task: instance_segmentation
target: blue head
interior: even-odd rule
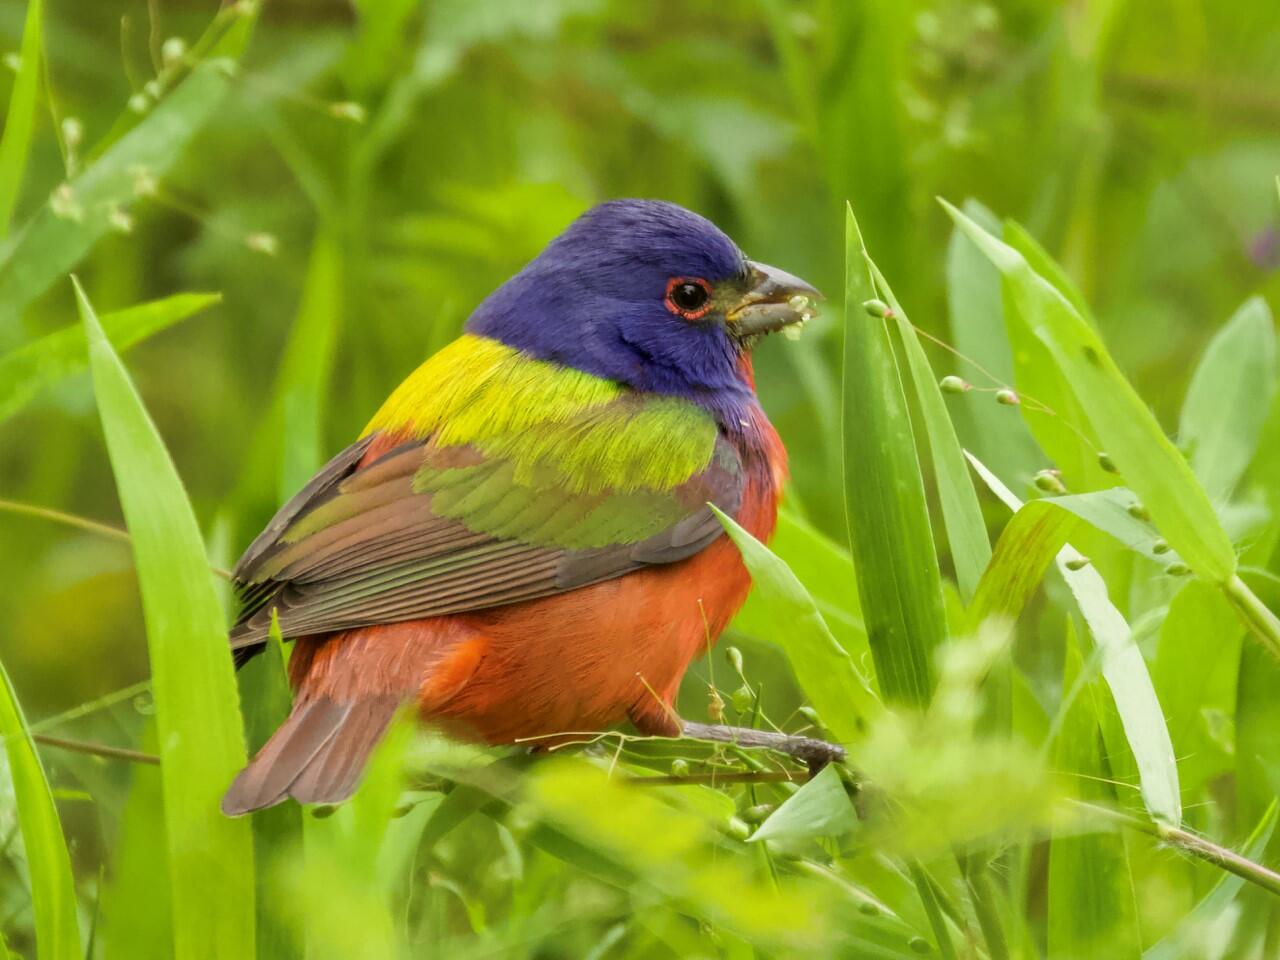
[[[747,259],[734,242],[710,221],[675,204],[648,200],[620,200],[603,203],[584,213],[527,266],[486,299],[466,323],[468,332],[496,339],[533,355],[627,384],[639,390],[683,397],[703,404],[726,420],[737,418],[753,393],[741,374],[741,357],[760,335],[807,318],[806,304],[796,299],[818,294],[800,279]]]

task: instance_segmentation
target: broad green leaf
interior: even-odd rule
[[[1219,523],[1210,502],[1181,455],[1165,435],[1152,413],[1115,365],[1100,338],[1068,300],[1033,270],[1021,253],[987,233],[950,205],[945,206],[952,217],[1006,277],[1022,320],[1048,348],[1062,374],[1127,484],[1137,493],[1163,535],[1193,570],[1211,582],[1224,584],[1235,575],[1236,560],[1232,545]]]
[[[291,496],[306,483],[325,460],[322,430],[324,403],[343,302],[341,246],[331,227],[322,226],[315,239],[300,306],[281,365],[276,391],[280,412],[279,429],[270,431],[277,442],[283,442],[279,487],[282,500]]]
[[[840,644],[856,664],[870,663],[870,654],[856,590],[850,590],[849,585],[855,581],[854,569],[846,547],[839,545],[784,506],[779,510],[777,526],[768,547],[795,575],[813,599],[825,621]],[[753,591],[742,609],[732,622],[732,629],[754,635],[763,640],[774,640],[774,614],[762,591]]]
[[[1250,820],[1259,817],[1275,796],[1273,776],[1280,768],[1280,698],[1275,694],[1280,688],[1280,661],[1269,651],[1252,644],[1241,646],[1237,682],[1235,720],[1236,787],[1242,816]],[[1280,581],[1245,573],[1246,578],[1264,599],[1273,604],[1280,604]],[[1271,559],[1273,567],[1280,563],[1280,554]]]
[[[1181,560],[1176,551],[1171,550],[1151,524],[1134,516],[1140,503],[1134,492],[1122,487],[1113,487],[1105,490],[1047,498],[1042,501],[1069,512],[1116,540],[1136,553],[1164,566]]]
[[[828,765],[783,802],[760,826],[749,839],[753,842],[771,840],[784,843],[823,837],[838,837],[856,828],[858,821],[853,805],[835,767]]]
[[[860,305],[876,295],[866,264],[865,248],[852,209],[846,205],[846,252],[843,393],[844,480],[849,537],[864,618],[881,691],[888,701],[926,705],[934,687],[933,653],[947,635],[940,577],[910,418],[885,321],[868,316]]]
[[[53,332],[0,357],[0,423],[21,409],[44,388],[81,370],[88,364],[83,327],[77,325]],[[218,294],[187,293],[101,315],[103,331],[118,353],[220,301]]]
[[[946,260],[947,303],[952,342],[958,353],[981,366],[982,371],[972,370],[962,360],[956,371],[964,379],[977,381],[980,386],[1012,385],[1015,381],[1014,359],[1004,321],[1000,275],[963,232],[954,228],[949,239]],[[1011,478],[1018,486],[1028,482],[1045,461],[1024,421],[1008,408],[994,402],[990,392],[971,392],[950,397],[949,408],[959,412],[964,444],[1000,475]],[[973,200],[966,200],[963,210],[992,233],[1000,230],[999,221],[985,207]],[[986,381],[983,370],[996,380],[995,384]]]
[[[137,764],[132,767],[129,788],[115,838],[109,881],[102,895],[102,928],[100,933],[105,960],[167,960],[173,953],[171,896],[168,883],[157,881],[167,875],[167,850],[161,770],[155,766]],[[148,722],[139,743],[141,750],[156,752],[155,722]]]
[[[991,557],[991,547],[976,494],[955,429],[933,372],[915,330],[882,274],[868,255],[867,262],[876,287],[892,309],[901,348],[906,353],[906,364],[915,389],[928,441],[943,518],[962,600],[967,603],[971,600],[980,578]]]
[[[1221,501],[1228,497],[1253,458],[1276,390],[1276,337],[1272,317],[1265,301],[1257,296],[1246,301],[1208,345],[1192,377],[1181,413],[1178,441],[1190,458],[1191,466],[1210,496]]]
[[[254,950],[253,848],[249,821],[224,818],[219,809],[220,796],[246,760],[236,688],[224,621],[194,514],[175,468],[139,396],[78,283],[76,292],[87,341],[96,398],[123,512],[131,536],[146,628],[160,753],[169,857],[167,881],[172,894],[175,958],[251,956]]]
[[[1043,557],[1056,541],[1060,546],[1054,559],[1101,654],[1101,671],[1112,695],[1128,743],[1137,765],[1143,800],[1151,815],[1177,826],[1181,820],[1181,800],[1177,766],[1164,714],[1145,662],[1134,641],[1128,622],[1111,602],[1105,581],[1093,566],[1065,540],[1070,531],[1046,519],[1047,512],[1063,509],[1046,499],[1025,505],[979,462],[970,456],[969,460],[991,491],[1015,513],[1010,525],[1051,529],[1054,535],[1010,534],[1012,543],[1041,544],[1035,554],[1024,548],[1024,561],[1029,568],[1043,567]],[[1010,565],[1012,554],[998,545],[991,575],[1019,585],[1016,592],[1023,602],[1030,592]],[[980,586],[979,597],[999,597],[999,582]],[[1004,615],[1014,615],[1016,611],[1003,608]],[[994,606],[999,600],[986,600]]]
[[[47,779],[7,672],[0,662],[0,740],[4,743],[30,879],[30,898],[35,917],[35,931],[38,960],[78,960],[82,956],[77,916],[76,893],[70,859],[59,816]]]
[[[60,277],[65,275],[109,228],[116,209],[130,206],[137,198],[143,176],[162,177],[183,148],[211,116],[230,86],[225,63],[202,63],[140,123],[70,184],[70,197],[61,205],[46,203],[27,224],[0,247],[0,342],[13,339],[14,324],[23,309]]]
[[[5,237],[19,195],[28,158],[41,75],[43,49],[43,0],[28,0],[22,43],[19,55],[20,61],[8,105],[3,136],[0,140],[0,238]]]
[[[1142,952],[1134,888],[1123,837],[1113,831],[1076,833],[1055,830],[1049,848],[1047,941],[1049,960],[1073,960],[1084,957],[1135,958]],[[1110,770],[1103,755],[1098,713],[1089,684],[1070,705],[1054,749],[1054,765],[1072,778],[1080,799],[1114,805],[1115,799]],[[1069,629],[1062,688],[1064,700],[1082,671],[1081,656]]]
[[[772,622],[764,638],[780,646],[786,653],[800,686],[826,725],[841,742],[855,742],[863,737],[869,719],[877,714],[880,707],[853,661],[832,635],[812,598],[785,563],[726,515],[717,510],[718,517],[741,554],[757,590],[766,602],[760,609]]]

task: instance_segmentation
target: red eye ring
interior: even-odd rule
[[[692,321],[700,319],[710,312],[713,306],[711,286],[704,278],[678,276],[670,279],[667,283],[664,304],[670,312],[684,319]]]

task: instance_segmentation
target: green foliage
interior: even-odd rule
[[[138,958],[668,957],[1243,958],[1270,956],[1280,921],[1276,798],[1280,783],[1280,424],[1275,347],[1280,241],[1274,2],[1062,3],[542,0],[297,4],[0,0],[8,80],[0,161],[0,660],[0,956]],[[394,726],[354,799],[333,811],[284,806],[231,822],[215,810],[222,789],[288,710],[287,647],[277,638],[233,680],[223,635],[229,591],[215,577],[317,465],[352,440],[400,380],[455,337],[473,307],[591,203],[612,196],[665,196],[712,216],[751,254],[813,280],[830,298],[799,344],[768,338],[753,358],[762,401],[788,447],[792,477],[776,534],[766,547],[724,519],[757,586],[726,637],[684,680],[681,716],[833,738],[850,759],[815,776],[778,754],[612,733],[535,758]],[[104,312],[78,322],[66,275],[74,269]],[[65,739],[140,753],[85,755],[55,745]]]

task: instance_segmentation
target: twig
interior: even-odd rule
[[[52,736],[47,734],[30,733],[32,740],[41,744],[71,751],[112,759],[118,759],[136,763],[159,765],[160,759],[157,755],[125,748]]]
[[[1099,805],[1081,801],[1070,801],[1075,805],[1101,818],[1155,838],[1168,844],[1189,855],[1213,864],[1259,886],[1280,897],[1280,874],[1229,849],[1181,828],[1157,822],[1151,822]]]

